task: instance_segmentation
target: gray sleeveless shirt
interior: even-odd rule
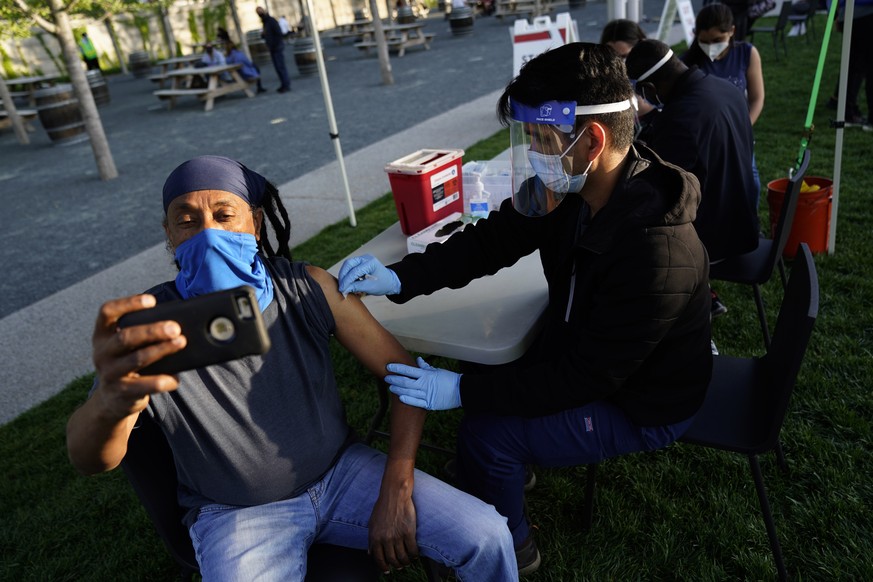
[[[152,396],[147,411],[159,422],[173,449],[180,485],[180,503],[191,510],[207,503],[247,506],[268,503],[298,495],[325,473],[341,452],[350,434],[330,360],[329,341],[336,325],[320,286],[306,273],[304,264],[275,258],[265,261],[274,280],[274,299],[263,314],[272,345],[268,353],[182,373],[178,390]],[[161,302],[180,298],[172,281],[149,290]]]

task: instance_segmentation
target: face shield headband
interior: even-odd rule
[[[530,217],[543,216],[554,210],[568,194],[581,192],[592,162],[574,160],[574,147],[587,128],[576,131],[576,117],[624,111],[632,106],[629,99],[619,102],[590,105],[578,105],[573,101],[548,101],[536,106],[527,106],[510,100],[510,112],[512,120],[510,124],[510,160],[512,172],[513,207],[517,212]]]
[[[656,63],[650,68],[646,71],[637,77],[637,79],[633,80],[634,85],[648,78],[668,62],[673,55],[672,49],[668,49],[667,53]]]

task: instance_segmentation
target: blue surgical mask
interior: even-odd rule
[[[181,296],[185,299],[217,291],[248,285],[255,289],[260,309],[264,311],[273,299],[273,282],[258,252],[257,241],[253,234],[226,231],[218,229],[205,229],[176,247],[175,255],[180,271],[176,278],[176,286]]]
[[[557,194],[577,193],[581,191],[586,181],[592,163],[591,161],[583,174],[577,175],[568,174],[564,169],[562,160],[572,148],[586,130],[582,130],[579,134],[562,154],[545,154],[531,150],[527,152],[529,161],[532,168],[545,187]]]

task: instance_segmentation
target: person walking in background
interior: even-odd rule
[[[277,91],[279,93],[284,93],[291,90],[290,81],[285,62],[284,55],[284,51],[285,45],[281,27],[276,19],[271,16],[263,7],[257,6],[256,11],[263,24],[263,30],[262,35],[269,50],[273,64],[281,84]]]
[[[86,33],[83,32],[78,43],[80,51],[87,66],[88,70],[100,70],[97,52],[92,42]]]

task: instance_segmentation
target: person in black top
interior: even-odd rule
[[[285,46],[284,37],[280,26],[277,20],[271,16],[263,7],[257,6],[256,11],[263,24],[263,30],[262,35],[269,50],[273,64],[281,84],[276,92],[283,93],[291,91],[290,81],[284,58],[284,50]]]
[[[550,295],[543,328],[522,359],[499,367],[463,366],[464,374],[432,368],[419,359],[419,368],[390,363],[386,380],[402,402],[431,410],[464,407],[465,415],[459,429],[457,467],[459,486],[493,504],[509,521],[521,575],[535,570],[541,559],[524,514],[525,465],[566,466],[594,463],[609,457],[667,446],[685,431],[703,401],[712,370],[707,254],[692,225],[700,198],[698,181],[692,174],[664,161],[644,145],[634,144],[633,91],[620,58],[607,46],[576,42],[548,51],[528,62],[499,98],[498,115],[510,128],[514,195],[496,211],[446,240],[385,268],[373,256],[353,257],[342,265],[338,278],[341,292],[381,294],[398,303],[445,288],[461,289],[471,281],[510,266],[529,253],[539,251]]]
[[[752,170],[753,137],[747,101],[729,81],[702,72],[695,67],[689,68],[674,55],[668,46],[657,40],[650,39],[638,43],[630,53],[626,62],[629,77],[636,81],[636,91],[649,101],[661,103],[664,107],[650,115],[638,137],[664,159],[694,173],[701,184],[701,202],[694,225],[712,261],[754,250],[758,246],[759,234],[757,207],[759,195]]]

